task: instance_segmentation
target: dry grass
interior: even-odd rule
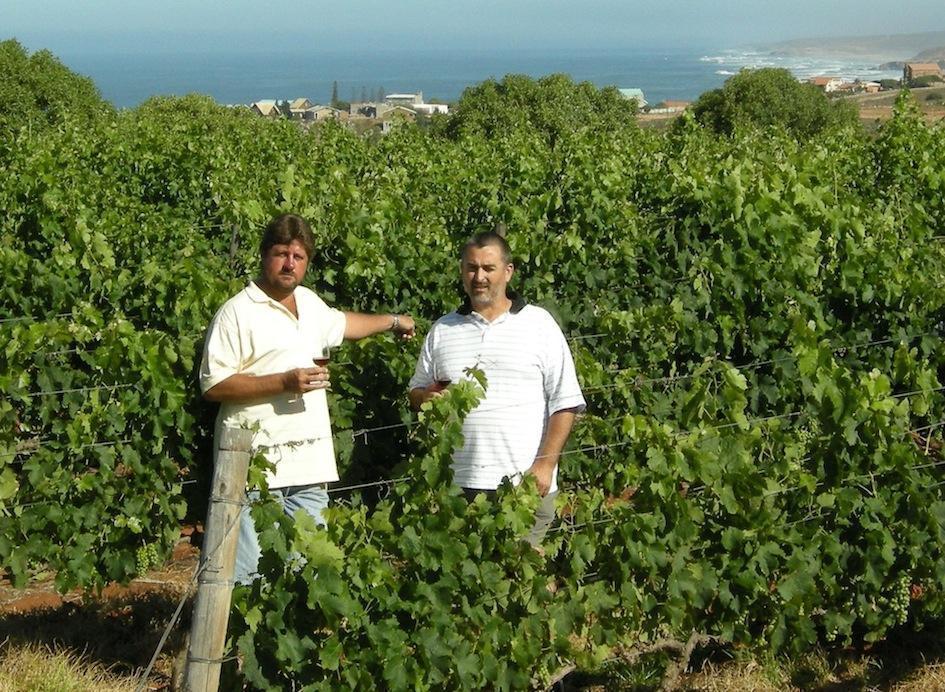
[[[57,593],[52,578],[36,578],[26,589],[15,589],[6,581],[0,579],[0,692],[11,690],[135,690],[141,673],[150,660],[181,598],[189,591],[199,552],[189,532],[175,548],[171,560],[161,568],[126,586],[110,585],[99,593],[71,592],[65,595]],[[168,690],[184,646],[184,636],[189,628],[190,607],[186,607],[160,654],[147,682],[146,690]],[[31,677],[33,667],[44,677],[37,680]]]
[[[746,692],[777,692],[790,688],[790,683],[780,671],[762,665],[754,661],[738,662],[734,661],[723,664],[710,663],[697,673],[690,674],[684,679],[682,689],[701,692],[730,692],[737,689]]]
[[[86,657],[69,650],[54,650],[40,644],[15,645],[7,643],[0,650],[0,692],[132,692],[135,688],[135,679],[113,673],[109,668]]]
[[[945,664],[938,663],[925,666],[914,672],[909,678],[890,688],[894,692],[905,692],[938,691],[945,690]]]
[[[69,659],[67,652],[77,652],[83,668],[93,671],[109,671],[112,686],[86,686],[62,687],[60,681],[44,687],[31,682],[25,686],[9,687],[18,677],[0,672],[0,692],[11,690],[66,690],[135,689],[134,683],[152,656],[177,604],[171,589],[171,593],[138,594],[102,601],[66,602],[57,607],[48,607],[0,616],[0,670],[23,658],[18,652],[24,650],[47,662],[37,666],[40,671],[66,669],[60,658]],[[165,689],[169,687],[176,656],[183,650],[183,636],[189,629],[189,609],[185,608],[185,616],[172,631],[149,678],[149,689]]]

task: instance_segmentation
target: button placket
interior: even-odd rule
[[[484,365],[483,355],[486,351],[487,339],[489,332],[490,323],[480,316],[480,320],[478,324],[480,331],[480,346],[479,351],[476,356],[476,367],[480,367]]]

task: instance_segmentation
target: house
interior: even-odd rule
[[[687,109],[691,105],[691,101],[679,100],[665,100],[657,104],[657,109],[663,112],[668,113],[681,112]]]
[[[413,109],[402,106],[395,106],[385,110],[382,114],[378,116],[378,123],[374,126],[383,134],[387,134],[396,123],[409,122],[415,122],[417,114]]]
[[[906,84],[919,78],[927,76],[943,77],[943,72],[938,63],[916,63],[908,62],[904,64],[903,73],[903,80]]]
[[[320,105],[315,105],[305,110],[305,120],[313,121],[336,120],[347,120],[349,115],[347,111],[343,111],[332,106]]]
[[[837,77],[821,76],[816,76],[808,79],[808,83],[821,88],[824,92],[829,93],[836,91],[841,88],[843,84],[843,80]]]
[[[305,119],[305,113],[315,105],[306,98],[296,98],[289,102],[288,106],[290,117],[293,119],[300,120]]]
[[[250,106],[250,110],[260,116],[270,118],[279,118],[282,114],[275,99],[265,99],[254,102]]]
[[[423,95],[421,91],[416,93],[399,93],[387,95],[385,98],[385,103],[394,106],[400,105],[403,106],[411,107],[415,104],[423,103]]]
[[[449,114],[449,108],[447,104],[415,103],[410,106],[417,114],[430,115],[435,113],[444,114]]]
[[[627,100],[636,100],[637,104],[637,108],[642,110],[647,104],[642,89],[636,88],[618,88],[618,92]]]
[[[669,115],[679,113],[687,109],[691,104],[691,102],[682,100],[665,100],[657,103],[654,107],[646,109],[645,113],[655,115]]]
[[[877,93],[881,90],[882,86],[879,82],[869,81],[861,82],[860,86],[861,86],[863,92],[868,93]]]
[[[377,118],[379,109],[377,104],[370,102],[353,102],[349,104],[349,116],[353,118]]]
[[[398,105],[386,109],[379,113],[377,117],[382,120],[388,122],[396,120],[400,120],[415,121],[417,113],[415,110],[402,106]]]
[[[841,83],[833,89],[833,93],[840,95],[850,95],[861,91],[861,85],[859,81],[851,82],[841,81]]]

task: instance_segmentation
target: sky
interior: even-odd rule
[[[0,39],[15,37],[29,50],[49,49],[56,53],[102,52],[221,51],[239,46],[247,51],[270,50],[302,42],[333,50],[433,49],[456,48],[483,50],[519,48],[525,50],[605,50],[682,43],[704,45],[759,44],[794,38],[871,35],[945,30],[945,0],[539,0],[335,0],[331,2],[287,0],[0,0]]]

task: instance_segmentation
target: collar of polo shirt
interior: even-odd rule
[[[510,299],[512,302],[510,309],[511,314],[517,314],[527,305],[527,301],[519,295],[516,291],[512,290],[506,287],[506,297]],[[473,312],[469,296],[465,297],[462,305],[456,311],[458,314],[466,316]]]

